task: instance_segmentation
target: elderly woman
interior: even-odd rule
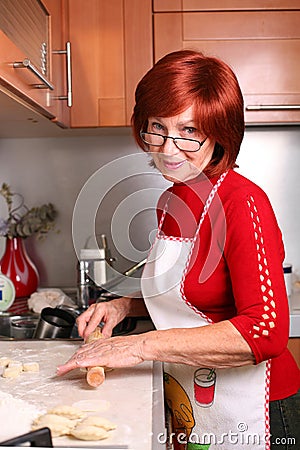
[[[243,98],[235,75],[223,61],[186,49],[166,55],[143,77],[136,89],[136,102],[132,119],[134,136],[139,146],[151,156],[153,164],[172,185],[160,198],[157,210],[159,227],[142,276],[142,299],[131,296],[93,305],[78,318],[78,331],[85,339],[102,321],[104,339],[81,347],[66,364],[58,368],[58,375],[78,367],[103,366],[114,368],[136,365],[145,360],[156,360],[164,362],[166,402],[172,417],[174,448],[202,449],[213,448],[231,449],[244,448],[268,449],[272,444],[284,449],[287,442],[300,446],[299,424],[299,370],[287,347],[289,328],[289,313],[282,266],[284,257],[284,249],[278,224],[267,196],[260,188],[234,170],[244,132]],[[146,307],[157,329],[140,335],[111,337],[112,328],[127,315],[144,313]]]

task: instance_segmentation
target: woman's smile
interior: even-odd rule
[[[169,170],[176,170],[183,166],[182,165],[186,163],[186,160],[175,161],[175,160],[173,161],[169,159],[163,159],[162,161],[165,168]]]
[[[152,154],[153,162],[156,167],[168,181],[175,182],[185,182],[198,176],[210,162],[214,149],[215,141],[207,137],[198,129],[194,119],[194,107],[193,105],[178,115],[170,117],[150,117],[148,120],[147,132],[164,136],[171,138],[166,139],[162,145],[149,145],[149,150]],[[180,146],[189,140],[203,142],[203,147],[199,145],[199,150],[195,151],[187,151],[181,150]]]

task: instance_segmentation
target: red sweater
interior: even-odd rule
[[[287,347],[289,332],[289,311],[282,266],[284,258],[284,249],[280,230],[270,203],[266,195],[258,186],[231,169],[219,189],[200,230],[184,285],[184,292],[188,301],[214,322],[229,319],[252,348],[256,363],[271,359],[270,401],[281,399],[296,393],[300,386],[300,372]],[[175,184],[162,195],[158,205],[158,214],[159,220],[167,198],[172,192],[168,202],[168,210],[162,228],[164,235],[178,237],[193,237],[207,197],[216,179],[207,180],[203,175],[185,184]]]

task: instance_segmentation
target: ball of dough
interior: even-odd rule
[[[109,436],[108,432],[101,428],[95,426],[89,425],[82,425],[81,423],[69,433],[77,439],[90,441],[101,440],[108,438]]]

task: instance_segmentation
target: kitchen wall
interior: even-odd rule
[[[29,253],[39,268],[42,286],[74,286],[76,282],[76,264],[77,260],[72,238],[72,217],[74,212],[73,230],[76,250],[84,246],[88,237],[95,232],[107,234],[112,253],[116,257],[115,268],[121,272],[146,255],[156,226],[154,211],[155,200],[168,185],[149,165],[147,157],[138,150],[131,136],[130,129],[111,129],[105,135],[88,137],[0,139],[0,182],[8,182],[14,191],[22,193],[29,207],[49,202],[54,203],[59,212],[57,224],[58,234],[52,233],[42,242],[30,237],[26,242]],[[286,261],[291,262],[296,273],[300,272],[300,214],[299,210],[300,186],[300,127],[252,127],[247,129],[238,161],[240,172],[261,186],[269,195],[283,234],[286,250]],[[6,217],[5,203],[0,198],[0,217]],[[0,237],[0,256],[4,250],[4,238]]]

